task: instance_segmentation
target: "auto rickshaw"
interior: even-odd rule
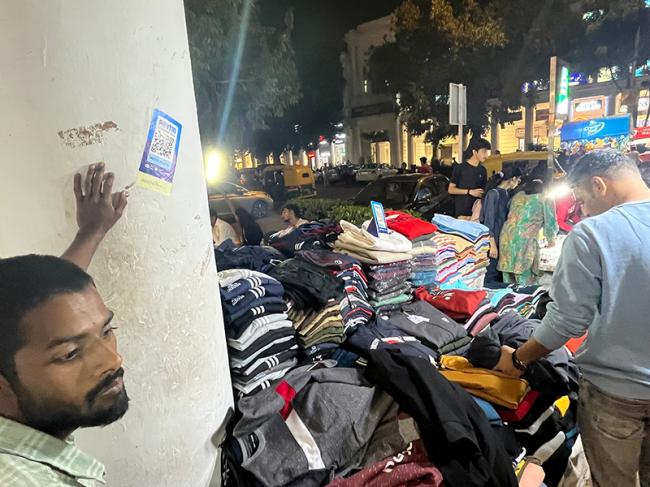
[[[264,190],[271,195],[275,202],[281,202],[295,197],[304,196],[315,196],[316,192],[314,175],[311,167],[303,166],[269,165],[262,170],[262,178]]]
[[[508,154],[495,154],[490,156],[483,164],[486,169],[488,177],[492,176],[496,173],[501,171],[506,166],[512,165],[521,169],[522,174],[530,174],[534,172],[542,172],[548,160],[548,152],[544,151],[528,151],[526,152],[516,152]],[[556,158],[555,163],[554,180],[565,175],[565,170],[561,167]]]

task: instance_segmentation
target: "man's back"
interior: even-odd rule
[[[591,321],[586,342],[577,354],[577,360],[587,380],[606,392],[616,396],[638,399],[650,399],[650,294],[650,201],[620,205],[598,216],[586,219],[575,227],[565,243],[551,294],[555,302],[549,308],[549,316],[545,319],[546,329],[556,330],[559,334],[579,329],[582,322]],[[552,330],[547,338],[554,340]]]

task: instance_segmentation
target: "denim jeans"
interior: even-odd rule
[[[649,432],[650,410],[650,401],[632,400],[611,396],[583,379],[581,384],[578,414],[578,420],[587,459],[591,470],[593,487],[650,487],[650,436]]]

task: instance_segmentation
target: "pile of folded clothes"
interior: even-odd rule
[[[301,348],[304,349],[327,343],[336,345],[342,343],[345,330],[341,314],[339,301],[332,299],[324,307],[314,310],[292,308],[289,312],[289,318],[293,323],[295,328],[298,333],[298,341]]]
[[[268,237],[268,244],[288,257],[293,257],[296,252],[302,250],[317,250],[324,249],[329,250],[336,239],[341,230],[337,222],[326,220],[306,223],[294,229],[286,229],[278,232]]]
[[[487,291],[478,289],[476,290],[454,289],[433,289],[429,290],[423,286],[415,290],[415,298],[421,301],[425,301],[437,308],[451,318],[459,322],[464,323],[470,319],[477,311],[488,295]]]
[[[515,312],[525,318],[542,318],[545,313],[545,308],[550,300],[548,293],[543,287],[533,286],[524,288],[508,288],[496,290],[485,289],[487,296],[465,324],[465,326],[471,336],[476,336],[482,332],[490,323],[511,312]]]
[[[278,281],[262,273],[248,270],[225,270],[218,273],[233,385],[241,397],[269,387],[271,382],[281,378],[291,369],[297,365],[297,348],[296,335],[292,322],[288,319],[287,306],[283,300],[284,288]]]
[[[261,246],[248,246],[236,247],[231,240],[227,240],[215,248],[215,256],[218,270],[241,269],[247,269],[265,273],[269,271],[276,263],[286,258],[283,254],[271,247]]]
[[[386,222],[389,229],[402,235],[411,241],[412,245],[411,274],[410,279],[414,287],[420,286],[433,285],[436,283],[437,271],[437,263],[436,259],[437,245],[433,239],[436,235],[438,230],[437,226],[408,214],[400,211],[386,211]]]
[[[489,229],[481,224],[457,219],[444,215],[436,214],[432,221],[438,228],[438,233],[431,239],[436,243],[437,250],[435,258],[437,270],[437,281],[439,285],[461,281],[467,286],[475,288],[482,287],[487,267],[489,263]]]
[[[381,237],[376,237],[367,231],[359,228],[343,219],[340,223],[343,230],[335,244],[335,251],[348,255],[366,264],[366,275],[368,279],[368,296],[370,300],[370,304],[378,314],[398,309],[400,305],[412,300],[409,280],[411,272],[411,256],[412,244],[407,238],[400,234],[392,231],[388,234]]]
[[[324,268],[312,263],[308,256],[303,255],[282,262],[275,266],[269,274],[284,285],[285,296],[290,305],[289,316],[298,332],[299,345],[301,350],[326,343],[338,345],[342,342],[345,329],[341,315],[341,304],[344,294],[344,282]]]
[[[307,261],[328,271],[344,283],[344,294],[340,304],[340,309],[346,332],[353,330],[360,326],[364,325],[374,316],[374,311],[371,305],[369,304],[367,278],[358,260],[343,254],[322,250],[312,250],[308,251],[301,251],[296,254],[297,258]]]
[[[378,315],[400,309],[401,305],[412,301],[410,277],[412,271],[410,261],[401,261],[390,264],[376,265],[367,265],[367,272],[369,287],[368,293],[371,305],[375,310]]]

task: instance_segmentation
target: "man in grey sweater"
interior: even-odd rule
[[[590,217],[578,224],[567,237],[554,277],[550,294],[553,300],[541,325],[527,342],[516,350],[504,346],[497,369],[514,376],[521,376],[528,365],[563,345],[571,338],[589,333],[586,340],[575,356],[583,374],[580,392],[579,421],[595,487],[620,486],[650,486],[650,190],[644,182],[635,163],[625,155],[613,150],[599,150],[589,153],[580,159],[570,175],[570,181],[585,213]]]

